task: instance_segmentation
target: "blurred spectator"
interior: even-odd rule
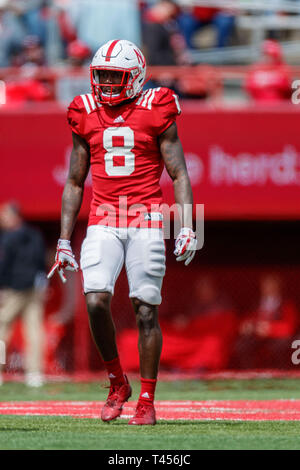
[[[178,88],[182,98],[187,98],[208,99],[217,102],[222,100],[222,90],[223,86],[220,74],[216,68],[208,65],[202,65],[200,66],[194,66],[193,70],[189,70],[188,72],[182,74],[178,81]]]
[[[50,0],[9,0],[10,7],[15,13],[19,17],[20,21],[24,24],[27,35],[34,36],[38,37],[40,43],[44,46],[46,42],[47,30],[46,21],[47,23],[47,13],[46,8]]]
[[[27,69],[31,68],[36,70],[39,67],[45,65],[45,58],[44,49],[38,36],[31,35],[33,36],[25,36],[19,48],[15,55],[12,59],[12,65],[15,66],[26,67]]]
[[[163,348],[161,360],[161,367],[170,370],[199,372],[220,370],[226,368],[231,354],[236,332],[236,315],[231,305],[219,291],[211,278],[204,278],[195,282],[194,293],[192,300],[192,307],[181,314],[174,317],[171,311],[167,319],[161,318],[160,323],[164,337]],[[126,363],[122,366],[127,370],[138,370],[138,361],[135,352],[137,345],[137,332],[131,328],[121,332],[118,342],[120,349],[126,351]]]
[[[73,365],[73,358],[69,348],[72,348],[72,340],[73,328],[72,328],[74,313],[76,309],[76,297],[74,293],[78,285],[76,281],[75,276],[71,276],[66,284],[62,286],[60,279],[52,279],[47,292],[47,301],[45,307],[45,317],[44,321],[45,337],[45,372],[48,374],[55,374],[66,371],[71,369]],[[50,250],[48,254],[50,259],[51,252],[51,265],[55,251]]]
[[[19,49],[21,45],[23,38],[26,33],[26,29],[18,17],[12,9],[10,0],[0,0],[0,39],[1,43],[0,52],[0,67],[8,67],[10,64],[10,59],[13,52]]]
[[[75,40],[70,43],[69,44],[67,48],[67,54],[69,61],[70,65],[73,67],[81,67],[85,65],[88,59],[89,60],[90,59],[92,54],[90,49],[86,44],[79,40]]]
[[[28,102],[36,102],[47,101],[52,99],[52,95],[47,85],[41,81],[35,78],[30,78],[24,79],[20,81],[6,81],[6,103],[8,106],[12,104],[17,105],[22,105]]]
[[[6,67],[11,65],[11,60],[22,48],[23,39],[27,36],[36,36],[43,47],[45,46],[47,38],[47,17],[45,8],[47,3],[45,0],[0,0],[0,38],[1,42],[0,55],[0,67]]]
[[[279,276],[275,274],[267,274],[262,277],[260,281],[260,298],[257,308],[249,314],[240,322],[239,333],[234,355],[233,367],[253,369],[260,368],[288,368],[290,364],[290,351],[292,339],[297,330],[298,324],[298,313],[296,307],[292,301],[284,298],[282,290],[282,282]]]
[[[280,44],[274,40],[265,40],[262,45],[262,51],[263,57],[262,61],[254,65],[252,69],[249,73],[245,84],[245,88],[251,98],[257,102],[270,103],[278,103],[278,102],[290,100],[292,91],[291,85],[292,81],[291,73],[287,65],[284,63],[282,51]]]
[[[56,1],[67,14],[69,19],[69,31],[71,26],[75,29],[76,37],[89,46],[94,53],[102,44],[114,38],[125,38],[133,42],[138,45],[141,43],[141,37],[140,14],[137,0],[88,0],[66,0],[63,2]]]
[[[23,41],[20,49],[14,59],[14,65],[19,67],[21,73],[19,77],[14,74],[7,78],[6,83],[6,101],[7,105],[16,104],[23,104],[27,102],[33,102],[48,101],[53,99],[53,87],[50,76],[45,80],[38,77],[40,67],[45,64],[44,50],[37,36],[26,36]]]
[[[161,0],[154,6],[146,11],[144,18],[143,38],[148,65],[180,65],[188,62],[185,43],[184,39],[181,35],[176,22],[176,18],[178,13],[178,7],[170,0]]]
[[[63,9],[59,9],[57,13],[57,19],[60,32],[63,41],[65,45],[65,46],[71,42],[75,41],[77,38],[77,34],[74,26],[67,11]]]
[[[26,342],[25,349],[25,378],[27,386],[40,386],[43,382],[43,324],[44,300],[47,283],[45,271],[45,249],[43,240],[39,232],[29,226],[24,222],[17,205],[13,203],[7,203],[2,206],[0,214],[0,225],[2,232],[0,244],[0,339],[8,344],[12,325],[20,313],[23,319]]]
[[[233,32],[235,24],[235,16],[229,11],[221,8],[203,7],[185,7],[179,16],[178,21],[181,31],[185,38],[188,47],[192,48],[196,47],[193,40],[195,33],[204,27],[210,25],[216,29],[217,37],[216,47],[221,47],[228,46],[230,38]]]
[[[226,369],[232,350],[236,333],[236,316],[230,301],[219,291],[214,280],[209,277],[205,277],[196,281],[194,288],[194,294],[192,300],[192,306],[189,312],[184,312],[168,322],[161,320],[161,326],[164,336],[164,349],[161,362],[162,367],[172,368],[180,370],[205,371],[214,371]]]
[[[68,105],[72,101],[75,96],[87,93],[89,93],[90,83],[88,73],[88,68],[91,61],[91,49],[86,44],[79,40],[71,41],[67,47],[68,66],[65,67],[63,76],[60,76],[56,81],[56,97],[58,101],[64,105]],[[86,75],[82,73],[86,71]]]
[[[183,65],[189,63],[185,41],[178,28],[176,20],[178,12],[178,7],[170,0],[160,0],[157,4],[147,10],[144,16],[143,27],[143,40],[147,64],[151,66],[162,65]],[[181,97],[182,93],[178,87],[177,81],[172,74],[165,73],[159,77],[159,80],[153,79],[147,83],[146,87],[166,86],[175,90]]]

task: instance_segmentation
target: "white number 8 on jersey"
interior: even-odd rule
[[[135,156],[133,152],[131,152],[134,146],[134,133],[132,129],[128,127],[119,127],[117,128],[111,127],[106,129],[103,133],[103,145],[106,151],[104,158],[105,158],[105,167],[106,173],[110,176],[127,176],[132,174],[135,168]],[[113,137],[120,137],[124,139],[124,146],[113,146]],[[118,156],[124,156],[125,160],[123,165],[114,166],[114,157]]]

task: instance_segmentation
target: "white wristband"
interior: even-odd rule
[[[71,245],[70,240],[60,239],[58,241],[58,246],[59,248],[71,250]]]
[[[188,236],[192,233],[194,236],[194,233],[192,229],[187,227],[182,227],[178,235],[179,236],[183,235],[184,236]]]

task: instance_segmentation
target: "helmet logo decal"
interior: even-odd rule
[[[105,61],[108,62],[111,60],[112,53],[115,46],[119,41],[120,40],[116,40],[112,42],[108,49],[106,56]]]
[[[141,63],[143,67],[144,65],[144,61],[142,56],[139,50],[138,52],[135,48],[134,51],[137,57],[139,64]]]

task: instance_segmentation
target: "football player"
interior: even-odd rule
[[[162,215],[159,208],[162,202],[162,195],[159,182],[164,165],[173,181],[176,204],[181,208],[182,228],[176,240],[174,252],[178,261],[185,261],[186,266],[195,255],[196,238],[192,228],[192,192],[182,149],[175,122],[180,110],[178,99],[172,90],[165,88],[157,88],[143,91],[146,75],[146,64],[144,56],[136,45],[126,40],[112,40],[98,49],[90,67],[91,89],[93,93],[75,97],[68,109],[68,121],[72,131],[73,143],[69,172],[62,197],[61,231],[58,243],[55,263],[49,274],[49,278],[57,270],[63,281],[67,280],[62,269],[79,270],[69,241],[81,205],[85,180],[91,167],[93,192],[86,238],[82,243],[80,266],[83,274],[84,290],[92,335],[106,368],[110,382],[110,392],[101,414],[102,421],[110,421],[120,416],[125,402],[131,397],[132,389],[122,369],[116,344],[115,329],[110,309],[114,286],[122,267],[125,262],[130,291],[129,295],[136,315],[139,334],[138,348],[140,361],[141,390],[134,417],[129,421],[129,425],[154,425],[156,421],[154,399],[162,342],[162,337],[158,319],[158,307],[161,302],[161,288],[165,270],[165,250],[162,227]],[[136,209],[139,205],[142,209],[139,215],[140,226],[135,223]],[[120,206],[120,198],[126,199],[126,207]]]

